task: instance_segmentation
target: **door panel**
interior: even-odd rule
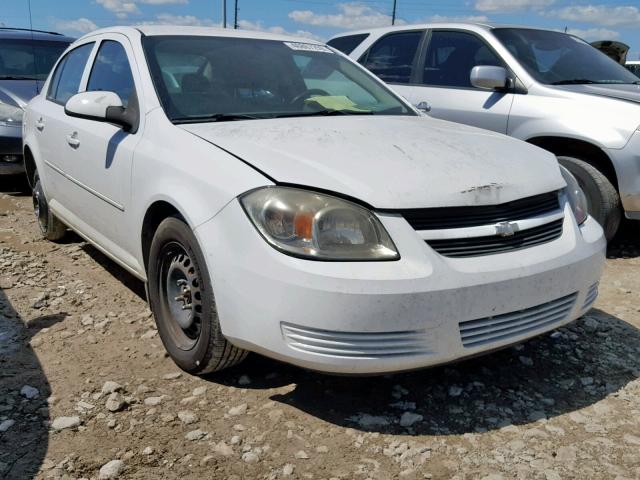
[[[66,172],[72,180],[70,187],[75,199],[74,210],[80,218],[93,231],[105,237],[93,239],[104,246],[117,245],[130,253],[140,240],[128,230],[126,216],[130,206],[130,181],[134,149],[140,139],[140,129],[135,133],[127,133],[121,127],[104,122],[68,117],[67,128],[63,135],[67,157]],[[125,107],[138,108],[135,83],[131,66],[133,56],[127,38],[119,35],[109,35],[102,38],[86,81],[86,91],[113,91],[119,95]]]

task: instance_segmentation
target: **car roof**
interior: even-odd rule
[[[23,29],[4,27],[0,27],[0,41],[4,39],[19,40],[30,40],[32,39],[38,41],[57,41],[66,43],[70,43],[74,41],[74,38],[65,36],[56,32],[50,32],[35,30]]]
[[[631,60],[626,62],[626,65],[640,65],[640,60]]]
[[[432,23],[414,24],[409,24],[358,30],[338,33],[332,38],[337,38],[350,35],[379,33],[387,33],[397,31],[440,28],[455,29],[482,30],[486,31],[499,28],[512,28],[536,30],[541,30],[554,31],[550,29],[512,24],[473,22],[430,22]]]
[[[120,33],[129,36],[197,36],[209,36],[243,38],[286,41],[291,41],[317,44],[321,45],[324,43],[307,38],[291,36],[282,34],[258,31],[227,28],[182,26],[168,25],[139,25],[137,26],[118,26],[99,29],[86,35],[82,38],[105,33]]]

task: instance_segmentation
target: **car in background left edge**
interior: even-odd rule
[[[21,174],[24,170],[22,151],[22,119],[25,105],[40,91],[51,69],[61,54],[74,39],[57,33],[4,27],[0,29],[0,175]]]

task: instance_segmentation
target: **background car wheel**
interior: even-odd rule
[[[34,210],[42,236],[46,239],[52,241],[56,241],[60,240],[65,236],[67,229],[66,225],[63,223],[49,210],[47,201],[37,172],[34,175],[32,194]]]
[[[204,258],[193,233],[183,220],[175,217],[169,217],[160,224],[155,234],[150,248],[148,284],[149,300],[163,344],[176,364],[185,371],[194,374],[203,374],[228,368],[242,361],[248,352],[236,347],[226,340],[221,331],[212,287]]]
[[[609,241],[613,238],[617,231],[621,222],[622,214],[620,198],[615,188],[607,178],[598,170],[587,162],[576,158],[564,156],[558,156],[559,162],[571,172],[576,178],[580,186],[584,192],[588,202],[589,214],[603,227],[607,241]]]

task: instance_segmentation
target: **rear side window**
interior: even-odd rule
[[[134,90],[134,82],[128,58],[123,46],[118,42],[110,40],[106,40],[101,43],[92,68],[87,87],[87,91],[107,91],[116,92],[122,101],[123,106],[127,106],[130,97]]]
[[[504,64],[482,40],[474,35],[462,32],[450,31],[433,31],[426,53],[423,77],[423,83],[427,85],[454,87],[472,88],[470,77],[471,71],[474,66],[504,66]]]
[[[373,73],[383,80],[389,83],[409,83],[411,80],[415,58],[422,35],[421,31],[406,32],[387,35],[376,42],[371,48],[365,59],[361,63]]]
[[[78,93],[81,80],[88,58],[92,50],[94,43],[88,43],[76,48],[68,53],[59,63],[52,77],[48,93],[47,98],[57,103],[64,104],[72,96]]]
[[[360,45],[370,34],[358,34],[356,35],[351,35],[335,38],[329,41],[328,45],[348,55]]]

